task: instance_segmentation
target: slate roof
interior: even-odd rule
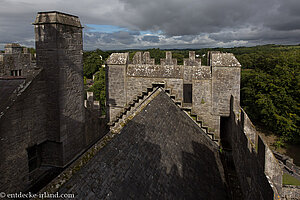
[[[11,95],[20,85],[21,84],[25,82],[25,78],[0,78],[0,112],[2,112],[7,104]]]
[[[222,165],[217,152],[217,147],[193,121],[177,106],[173,102],[164,92],[162,92],[157,96],[121,130],[120,134],[116,136],[104,147],[84,166],[76,173],[59,189],[59,193],[72,193],[76,195],[74,199],[206,199],[228,199],[227,195]]]

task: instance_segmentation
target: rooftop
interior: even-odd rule
[[[160,199],[227,199],[226,189],[224,185],[225,180],[220,159],[217,152],[218,150],[216,146],[194,122],[162,91],[138,114],[121,130],[120,134],[116,136],[109,142],[84,166],[67,181],[59,190],[60,193],[74,193],[76,199]]]
[[[17,77],[19,78],[13,77],[6,77],[4,78],[0,77],[0,113],[5,109],[5,107],[9,101],[9,98],[14,91],[23,83],[25,82],[25,78],[23,78]],[[1,113],[0,115],[1,117]]]

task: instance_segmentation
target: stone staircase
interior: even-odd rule
[[[172,94],[172,90],[170,89],[165,89],[165,91],[169,97],[173,100],[175,104],[191,118],[203,131],[205,133],[206,133],[209,138],[213,141],[219,145],[218,141],[219,140],[215,139],[214,134],[209,128],[206,124],[204,124],[203,120],[200,119],[200,116],[199,116],[192,111],[192,107],[188,107],[183,105],[182,101],[178,100],[177,101],[176,95]]]
[[[191,107],[181,107],[181,111],[182,110],[197,124],[207,135],[211,140],[218,144],[219,144],[217,139],[215,139],[214,134],[204,122],[200,118],[197,114],[194,114]]]
[[[133,118],[136,114],[135,115],[136,110],[142,106],[144,103],[145,105],[146,100],[150,100],[149,97],[156,93],[159,93],[158,89],[162,88],[164,87],[164,83],[153,83],[151,88],[148,88],[144,91],[138,95],[131,101],[125,106],[127,107],[123,108],[121,112],[110,122],[107,124],[110,126],[110,130],[115,133],[117,133],[125,126],[127,122]]]
[[[160,92],[159,90],[163,89],[165,92],[179,108],[187,114],[203,131],[211,140],[218,144],[218,139],[217,141],[214,137],[214,133],[210,131],[208,126],[205,125],[198,115],[194,114],[191,107],[187,107],[182,105],[182,100],[178,99],[176,95],[177,94],[172,93],[172,89],[170,88],[166,88],[166,84],[164,82],[160,83],[152,83],[152,87],[148,88],[137,96],[130,102],[128,104],[125,108],[123,108],[121,112],[110,122],[107,124],[110,126],[110,130],[114,133],[118,133],[136,114],[134,114],[138,109],[139,108],[143,108],[143,104],[147,105],[147,100],[150,101],[156,96],[155,94]],[[151,99],[149,98],[152,97]]]

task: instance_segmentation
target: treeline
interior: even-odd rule
[[[193,50],[202,60],[202,65],[207,65],[207,51],[217,51],[233,53],[242,65],[241,94],[241,105],[254,123],[259,124],[278,135],[281,139],[276,143],[279,145],[286,143],[300,143],[300,133],[299,128],[300,116],[299,112],[300,84],[300,46],[274,45],[263,45],[265,46],[248,47],[201,49],[171,50],[173,58],[177,58],[178,64],[183,64],[183,59],[188,57],[188,51]],[[107,51],[95,50],[97,51],[84,52],[84,75],[88,78],[92,78],[92,75],[97,72],[97,79],[94,84],[89,90],[94,91],[98,101],[99,99],[104,107],[105,100],[105,74],[104,70],[101,66],[111,53],[116,52],[128,52],[131,60],[135,53],[141,50]],[[152,58],[155,58],[155,62],[159,64],[161,58],[165,58],[165,50],[155,49],[142,50],[143,51],[149,51]]]
[[[242,72],[241,89],[241,104],[253,121],[261,124],[271,131],[277,134],[281,139],[276,143],[280,145],[286,142],[293,143],[300,143],[300,129],[299,131],[300,113],[299,101],[300,95],[300,49],[295,48],[287,51],[276,51],[278,50],[264,52],[260,51],[256,54],[251,52],[249,56],[245,55],[238,57],[241,63],[249,63]]]

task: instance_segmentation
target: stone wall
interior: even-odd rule
[[[25,47],[24,49],[18,44],[7,44],[5,47],[5,53],[0,55],[0,76],[25,76],[25,77],[31,74],[33,69],[35,65],[32,58],[31,54],[30,54]]]
[[[287,185],[282,188],[282,200],[296,200],[300,199],[300,187],[298,186],[294,186],[288,185],[287,187]]]
[[[172,95],[176,96],[176,101],[181,103],[185,106],[192,107],[192,113],[197,115],[202,121],[205,126],[209,127],[210,132],[214,133],[216,139],[219,139],[220,120],[220,116],[229,116],[230,95],[233,95],[239,104],[240,92],[240,65],[232,54],[225,54],[217,52],[214,53],[210,52],[211,66],[201,66],[201,60],[195,58],[195,52],[190,51],[189,58],[184,59],[184,65],[177,65],[177,60],[173,58],[171,52],[166,52],[166,58],[161,60],[161,64],[157,66],[151,58],[149,52],[142,53],[138,51],[134,56],[132,62],[130,62],[127,53],[113,53],[107,61],[107,93],[108,117],[111,122],[122,110],[125,107],[144,91],[152,87],[152,83],[164,83],[166,88],[171,90]],[[183,90],[184,84],[192,84],[192,104],[188,105],[183,103]]]
[[[106,127],[107,122],[106,117],[101,115],[101,111],[100,102],[98,101],[94,101],[93,94],[93,92],[87,92],[87,100],[85,100],[85,146],[88,147],[95,142],[100,138],[101,138],[108,132],[107,125]]]
[[[85,116],[86,120],[85,127],[85,147],[88,147],[99,139],[103,137],[108,131],[107,126],[106,128],[107,121],[105,117],[103,116],[97,115],[97,112],[93,111],[94,110],[85,109]]]
[[[245,112],[241,109],[234,113],[234,101],[231,97],[231,110],[230,117],[223,118],[224,122],[221,128],[221,134],[222,140],[230,141],[229,142],[232,152],[234,162],[241,187],[245,199],[280,199],[280,195],[282,188],[282,172],[281,167],[269,148],[257,134],[253,125]]]

